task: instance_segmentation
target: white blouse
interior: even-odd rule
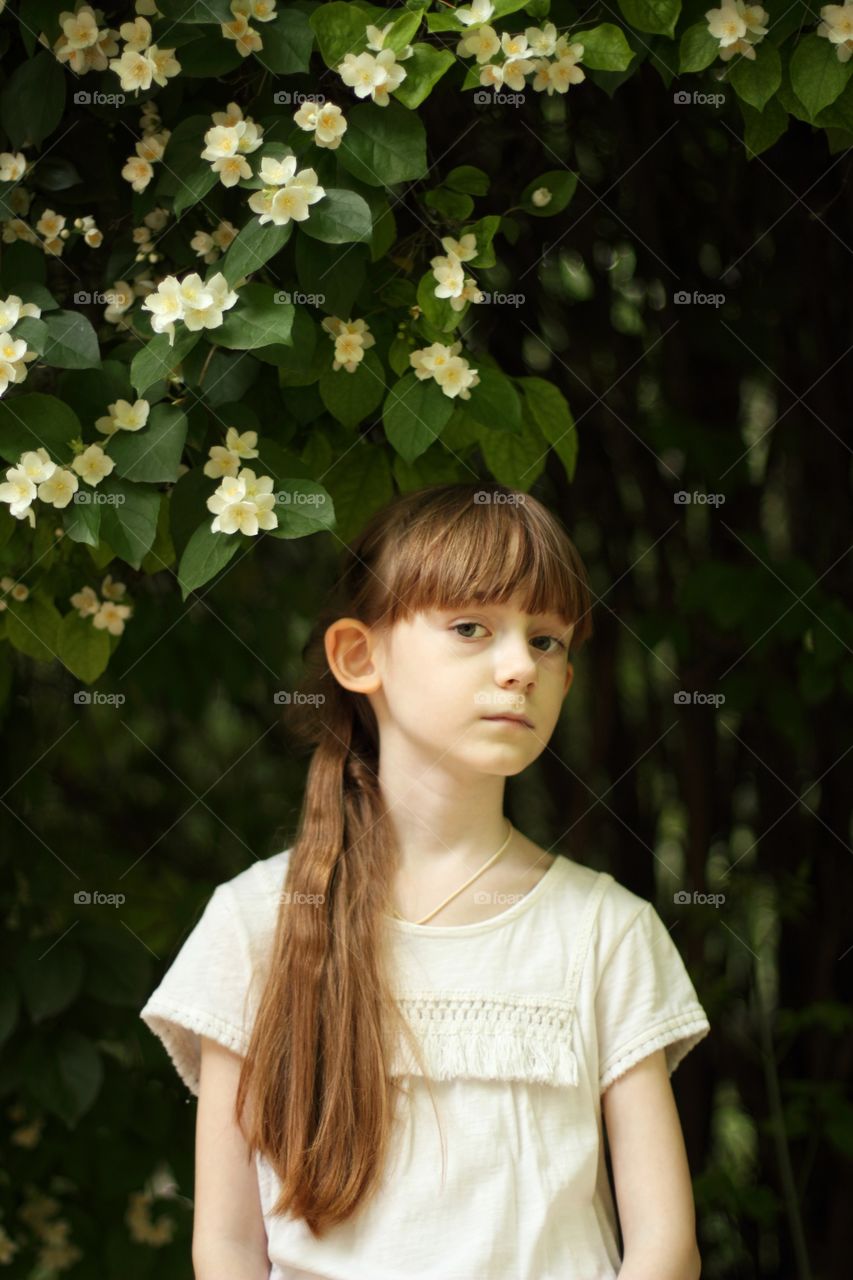
[[[466,925],[419,925],[386,917],[393,944],[395,993],[422,1045],[443,1133],[418,1066],[402,1038],[397,1045],[391,1075],[408,1077],[404,1122],[397,1125],[380,1189],[369,1204],[317,1241],[302,1220],[270,1214],[280,1184],[262,1156],[256,1162],[273,1280],[485,1280],[615,1280],[620,1266],[615,1208],[605,1164],[600,1096],[611,1082],[645,1057],[663,1047],[669,1074],[711,1028],[679,953],[654,906],[613,879],[560,855],[532,890],[493,918]],[[187,1089],[198,1094],[201,1033],[245,1055],[290,853],[285,849],[219,885],[140,1016],[162,1041]]]

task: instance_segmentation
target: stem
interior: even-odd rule
[[[212,357],[216,348],[212,343],[210,349],[205,359],[204,363],[200,372],[198,385],[201,386],[203,381]]]

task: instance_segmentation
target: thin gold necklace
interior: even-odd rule
[[[463,884],[442,901],[439,905],[419,920],[410,922],[406,920],[395,908],[393,912],[394,918],[418,925],[424,924],[491,866],[507,848],[514,830],[511,822],[507,818],[508,828],[507,837],[499,849]]]

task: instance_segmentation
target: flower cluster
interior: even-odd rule
[[[225,252],[238,234],[238,230],[229,220],[221,220],[211,234],[200,229],[195,233],[190,242],[190,246],[203,261],[208,265],[218,260],[221,254]]]
[[[278,527],[278,518],[274,511],[275,495],[272,491],[274,482],[272,477],[267,475],[257,477],[251,469],[244,468],[236,476],[226,475],[213,495],[207,499],[207,508],[216,515],[211,524],[211,531],[229,534],[239,531],[249,536],[256,536],[260,529],[269,530]]]
[[[719,41],[719,56],[722,61],[727,61],[736,56],[742,56],[754,60],[756,56],[754,46],[761,41],[768,30],[766,24],[769,14],[759,5],[746,5],[743,0],[723,0],[722,7],[705,11],[705,17],[710,35]]]
[[[389,93],[397,89],[407,75],[406,70],[398,64],[413,55],[413,48],[409,45],[398,54],[392,49],[384,47],[384,41],[394,23],[388,23],[381,29],[369,24],[366,26],[367,42],[367,51],[358,54],[348,53],[336,69],[345,84],[353,89],[357,98],[365,98],[370,96],[377,105],[387,106],[389,102]]]
[[[319,147],[330,149],[337,149],[347,128],[347,122],[340,107],[330,103],[324,104],[306,100],[294,114],[294,122],[304,131],[313,133],[313,143]]]
[[[103,20],[103,11],[78,1],[74,12],[64,11],[59,14],[59,23],[62,33],[53,45],[53,51],[58,61],[66,63],[76,75],[83,75],[90,71],[106,71],[110,57],[118,53],[117,32],[108,26],[100,29],[99,25]],[[44,32],[40,34],[40,42],[50,48],[49,42]]]
[[[133,404],[123,399],[119,399],[108,405],[107,414],[95,420],[96,430],[107,436],[113,436],[119,429],[134,432],[141,429],[146,425],[150,410],[150,403],[144,399],[137,399]]]
[[[585,72],[577,65],[584,55],[583,44],[571,42],[565,35],[558,36],[554,23],[547,23],[544,28],[531,27],[520,33],[503,32],[500,36],[488,22],[494,11],[492,0],[474,0],[471,6],[456,10],[456,15],[470,30],[458,41],[456,53],[463,57],[474,57],[480,68],[479,83],[497,90],[504,87],[520,92],[524,90],[528,73],[535,72],[531,87],[537,92],[566,93],[571,86],[585,80]],[[503,53],[502,62],[490,61],[494,56]]]
[[[135,145],[135,155],[129,157],[121,172],[121,176],[130,183],[135,193],[144,191],[154,176],[153,164],[162,160],[171,131],[162,127],[156,104],[150,100],[142,106],[141,128],[143,136]]]
[[[834,4],[821,6],[820,13],[822,20],[816,29],[816,35],[827,39],[836,46],[837,59],[841,62],[847,62],[853,54],[853,4],[848,0],[842,5]]]
[[[29,588],[22,582],[17,582],[9,576],[5,574],[0,580],[0,592],[2,592],[2,596],[0,596],[0,612],[6,610],[8,606],[5,597],[8,595],[17,602],[23,602],[30,596]]]
[[[432,376],[447,397],[454,398],[458,395],[461,399],[470,400],[470,388],[478,385],[480,379],[476,371],[470,368],[468,361],[458,354],[461,349],[461,342],[457,341],[450,346],[436,342],[427,347],[410,352],[409,359],[418,379],[423,380]]]
[[[23,153],[0,152],[0,182],[17,182],[25,175],[27,164],[26,159]]]
[[[259,215],[259,221],[262,225],[270,221],[277,225],[285,225],[289,220],[302,221],[308,218],[308,207],[326,196],[325,188],[317,184],[317,173],[312,167],[296,172],[297,159],[293,154],[279,160],[265,155],[261,162],[260,175],[266,186],[253,193],[248,202],[250,208]]]
[[[211,162],[211,169],[219,175],[221,183],[228,188],[236,185],[240,180],[252,178],[252,170],[244,157],[262,146],[263,129],[254,122],[251,117],[244,117],[238,103],[230,102],[225,112],[215,112],[212,117],[214,124],[204,135],[205,146],[200,158]]]
[[[0,501],[8,504],[11,515],[19,519],[27,519],[31,527],[35,527],[35,514],[32,509],[32,503],[36,498],[57,508],[63,508],[68,505],[78,487],[77,477],[73,472],[54,463],[44,448],[40,446],[37,450],[24,452],[17,463],[6,470],[6,481],[0,484]]]
[[[165,87],[169,78],[180,74],[181,66],[174,56],[175,48],[161,49],[151,41],[152,32],[150,24],[145,17],[137,16],[133,22],[122,24],[119,30],[125,44],[120,57],[111,59],[108,66],[119,76],[122,89],[128,92],[150,89],[152,81],[161,87]]]
[[[86,244],[92,248],[96,248],[100,246],[103,241],[103,232],[96,225],[93,215],[85,215],[74,220],[74,228],[81,233]]]
[[[244,57],[263,48],[263,42],[260,34],[249,23],[250,18],[260,22],[269,22],[276,18],[276,0],[231,0],[230,6],[232,21],[220,24],[221,33],[227,39],[233,40],[240,55]]]
[[[438,255],[432,258],[430,263],[436,281],[435,296],[449,299],[451,307],[454,311],[461,311],[467,301],[477,303],[483,301],[483,295],[472,276],[465,276],[463,263],[477,255],[476,236],[472,233],[467,233],[458,241],[449,236],[442,238],[441,243],[447,256]]]
[[[96,629],[109,631],[110,634],[118,636],[123,633],[126,619],[132,616],[132,605],[117,603],[126,596],[126,583],[113,582],[111,574],[107,574],[101,583],[101,593],[104,599],[100,599],[94,589],[88,585],[83,587],[69,598],[71,604],[77,611],[81,618],[91,617],[93,625]]]
[[[335,344],[334,349],[333,369],[337,371],[342,368],[349,373],[354,373],[363,358],[364,350],[373,346],[375,341],[365,321],[361,319],[344,321],[336,316],[323,318],[321,324]]]
[[[241,434],[235,427],[227,427],[225,445],[212,445],[208,453],[208,461],[204,464],[203,472],[207,477],[219,479],[226,476],[236,477],[240,469],[241,460],[249,460],[259,456],[257,448],[257,432],[249,430]]]
[[[222,312],[235,304],[239,298],[235,290],[230,290],[223,273],[218,273],[205,283],[196,272],[179,281],[173,274],[160,281],[155,292],[147,297],[141,306],[151,313],[151,327],[155,333],[168,333],[170,346],[174,345],[175,321],[183,321],[190,330],[195,331],[205,328],[218,328],[223,322]]]
[[[27,364],[37,359],[37,352],[28,350],[25,339],[13,337],[11,331],[20,319],[25,316],[40,318],[41,310],[35,303],[24,303],[19,295],[12,294],[0,302],[0,397],[6,392],[10,384],[23,382],[27,375]]]
[[[134,259],[138,262],[147,260],[152,263],[159,261],[162,255],[155,251],[152,235],[161,232],[169,221],[169,209],[157,206],[144,215],[142,225],[133,228],[132,237],[137,249]]]

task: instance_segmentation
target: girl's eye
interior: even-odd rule
[[[533,638],[536,640],[547,640],[552,641],[556,648],[544,649],[540,651],[549,655],[561,650],[567,649],[565,643],[555,636],[539,636]],[[485,625],[475,622],[462,622],[464,623],[455,624],[450,628],[458,633],[460,628],[471,628],[482,627]],[[460,638],[481,638],[465,635]]]

